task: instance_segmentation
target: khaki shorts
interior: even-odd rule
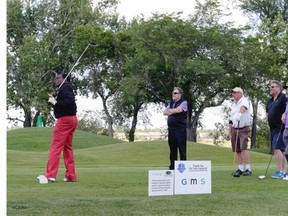
[[[232,132],[231,143],[232,151],[235,152],[235,146],[236,148],[236,152],[241,152],[243,150],[247,150],[248,146],[249,137],[250,129],[248,126],[247,127],[236,129],[238,128],[232,128]],[[237,137],[237,141],[236,143],[236,139]],[[236,145],[237,143],[237,147]]]

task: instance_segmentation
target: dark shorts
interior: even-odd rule
[[[285,150],[285,145],[283,141],[283,132],[276,131],[272,131],[270,137],[271,142],[270,147],[271,153],[275,150],[281,150],[283,153]]]
[[[234,128],[232,128],[232,132],[231,143],[232,151],[235,152],[235,146],[236,148],[236,152],[241,152],[243,150],[247,150],[248,146],[249,137],[250,129],[249,127],[245,127],[243,128],[238,128],[240,129]],[[236,140],[237,138],[237,142]]]

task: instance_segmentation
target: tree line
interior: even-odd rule
[[[120,126],[125,127],[129,142],[134,142],[135,131],[139,120],[149,122],[149,118],[144,115],[140,119],[139,115],[147,109],[147,104],[164,105],[170,100],[172,87],[179,86],[184,90],[184,96],[188,103],[188,140],[197,142],[197,129],[201,124],[201,115],[205,108],[218,106],[231,97],[231,89],[237,86],[243,88],[253,107],[253,116],[251,143],[252,148],[256,148],[256,140],[258,113],[259,106],[265,104],[269,96],[268,82],[274,78],[287,83],[287,64],[288,36],[287,28],[288,4],[285,0],[237,0],[238,5],[247,15],[254,15],[254,21],[248,26],[235,28],[229,21],[223,24],[219,21],[225,14],[220,8],[219,0],[207,0],[203,3],[197,2],[194,13],[183,19],[180,12],[168,14],[154,14],[149,18],[140,15],[130,20],[121,17],[117,11],[118,0],[103,0],[94,5],[88,0],[39,0],[33,1],[7,0],[7,109],[14,108],[23,110],[24,116],[23,127],[34,126],[36,117],[41,111],[45,126],[53,125],[55,120],[50,113],[51,108],[47,102],[47,94],[54,90],[52,83],[55,74],[69,71],[90,41],[96,42],[96,46],[88,49],[72,74],[72,80],[76,94],[86,96],[90,95],[95,99],[101,97],[105,119],[109,136],[113,137],[113,127]]]

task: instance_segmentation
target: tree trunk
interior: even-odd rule
[[[188,141],[197,142],[197,123],[196,123],[193,121],[192,123],[188,125],[187,132],[187,139]]]
[[[34,117],[32,127],[36,127],[38,117],[40,113],[40,111],[37,111]]]
[[[100,96],[102,99],[102,103],[104,110],[105,113],[108,120],[108,131],[109,137],[113,138],[114,134],[113,133],[113,122],[114,124],[112,116],[109,113],[108,108],[106,104],[107,99],[103,98],[105,97],[101,95]]]
[[[109,137],[113,138],[114,134],[113,133],[113,119],[112,121],[108,121],[108,133]]]
[[[131,127],[129,131],[129,135],[128,139],[129,137],[129,142],[134,142],[135,138],[135,134],[137,123],[137,118],[139,109],[138,111],[138,109],[134,109],[133,117],[132,122],[132,123]]]
[[[31,127],[32,123],[32,119],[31,115],[32,115],[30,110],[25,110],[24,108],[24,117],[25,119],[23,125],[24,129],[26,127]]]
[[[256,141],[257,143],[256,136],[256,129],[257,123],[258,107],[258,101],[257,99],[253,100],[252,98],[251,102],[253,110],[252,124],[251,133],[251,143],[250,147],[251,149],[256,148]]]
[[[187,135],[187,139],[188,141],[197,142],[197,133],[198,121],[200,116],[202,112],[203,111],[199,111],[202,110],[201,108],[197,113],[196,111],[194,118],[193,116],[193,120],[190,113],[190,116],[188,113],[188,122]]]

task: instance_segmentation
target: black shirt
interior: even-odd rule
[[[57,98],[57,102],[53,108],[54,108],[54,112],[55,118],[59,118],[65,116],[72,116],[76,115],[77,109],[77,107],[75,101],[75,96],[72,88],[70,84],[68,83],[64,83],[61,87],[58,93]]]
[[[286,95],[282,93],[280,93],[277,97],[275,101],[273,97],[271,97],[268,101],[268,102],[266,106],[266,113],[268,113],[268,121],[271,132],[272,131],[276,129],[280,130],[281,126],[284,130],[284,127],[282,127],[283,123],[281,119],[282,114],[285,112],[286,104]]]

